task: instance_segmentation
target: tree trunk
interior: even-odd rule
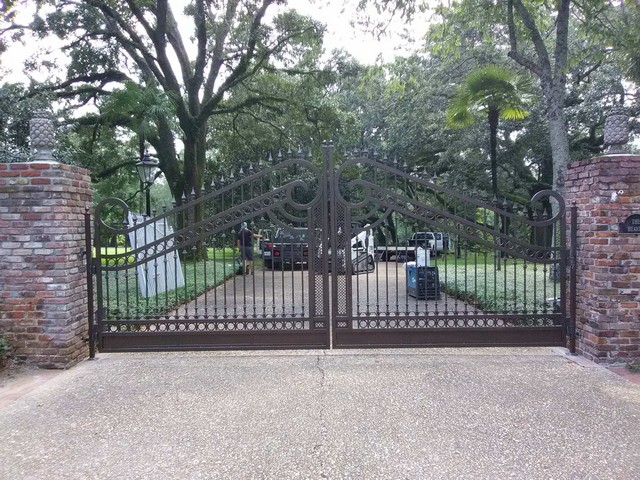
[[[158,155],[159,164],[161,169],[164,174],[172,194],[177,203],[180,203],[182,195],[184,191],[184,180],[177,159],[174,142],[174,134],[168,122],[164,117],[157,120],[158,132],[157,136],[148,138],[149,142],[154,146]]]
[[[499,112],[495,107],[490,107],[488,113],[488,118],[490,133],[490,155],[491,177],[491,181],[492,191],[494,198],[498,198],[497,169],[497,132],[499,117]]]
[[[200,197],[204,180],[204,173],[206,161],[206,138],[207,130],[205,125],[201,127],[192,129],[185,133],[184,171],[183,175],[187,202]],[[185,225],[193,225],[204,220],[204,206],[200,203],[191,208],[187,209],[187,213],[188,219],[182,219]],[[194,249],[190,252],[186,252],[186,257],[195,260],[207,258],[207,248],[204,239],[199,239]]]
[[[549,130],[550,145],[552,150],[553,162],[553,190],[564,196],[565,178],[568,164],[570,159],[569,144],[566,124],[562,101],[563,101],[563,94],[551,95],[548,105],[548,110],[547,115]]]

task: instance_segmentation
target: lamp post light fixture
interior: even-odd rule
[[[141,182],[146,188],[146,213],[147,217],[151,217],[150,196],[150,187],[154,182],[157,171],[159,167],[159,163],[157,159],[150,156],[146,150],[143,156],[136,164],[136,168]]]

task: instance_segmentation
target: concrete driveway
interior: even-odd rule
[[[187,479],[392,478],[431,479],[640,479],[640,387],[594,364],[567,356],[559,349],[533,348],[529,349],[428,349],[344,351],[104,354],[46,380],[36,388],[0,408],[0,479]]]
[[[305,269],[296,268],[286,270],[257,269],[253,275],[236,275],[223,284],[174,311],[170,315],[180,315],[193,316],[206,312],[208,316],[308,316],[310,307],[316,300],[310,297],[312,283],[321,296],[322,278]],[[442,313],[455,311],[463,314],[482,313],[479,309],[445,294],[441,293],[439,299],[418,299],[409,295],[406,286],[406,270],[404,264],[397,263],[377,262],[375,271],[351,276],[351,293],[352,311],[355,316],[364,316],[370,312],[376,314],[387,312],[408,315],[434,316]],[[344,275],[337,276],[341,301],[345,303],[346,282],[348,278]],[[332,277],[327,277],[327,285],[331,285]]]

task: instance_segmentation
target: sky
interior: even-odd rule
[[[346,50],[362,63],[369,64],[374,64],[381,60],[385,62],[391,61],[398,55],[406,55],[419,46],[427,28],[426,16],[420,17],[411,24],[407,25],[398,18],[391,18],[389,14],[377,15],[371,8],[365,13],[377,21],[389,23],[382,38],[377,38],[362,27],[353,25],[354,21],[363,16],[356,11],[357,0],[298,0],[289,2],[289,6],[293,7],[301,13],[307,15],[320,21],[327,26],[327,34],[324,40],[327,53],[339,47]],[[413,44],[406,39],[407,36],[413,39]]]
[[[356,10],[357,0],[289,0],[287,8],[294,8],[300,12],[324,23],[328,27],[324,41],[327,57],[333,49],[344,49],[362,63],[369,64],[392,61],[396,55],[406,55],[419,44],[422,37],[426,31],[427,23],[424,19],[416,21],[410,25],[406,25],[398,19],[392,20],[389,24],[383,37],[377,38],[363,28],[352,26],[359,16]],[[26,82],[21,66],[25,58],[34,55],[41,46],[37,41],[24,45],[16,44],[0,57],[0,82]],[[387,20],[390,15],[376,16],[371,9],[366,12],[377,20]],[[50,73],[44,71],[34,76],[42,82]],[[406,40],[407,34],[417,42],[412,45]],[[174,6],[180,4],[180,0],[171,0]],[[53,44],[49,40],[45,46],[50,49]]]

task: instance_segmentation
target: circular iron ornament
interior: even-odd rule
[[[536,203],[541,202],[541,200],[548,197],[552,197],[557,201],[558,205],[558,210],[551,218],[544,220],[536,221],[532,224],[541,226],[550,225],[564,218],[566,208],[565,205],[564,199],[558,192],[551,190],[543,190],[538,192],[532,197],[531,202]]]
[[[102,216],[103,212],[109,204],[118,207],[122,210],[122,214],[119,218],[128,218],[130,210],[126,202],[118,198],[113,197],[109,197],[102,200],[97,206],[94,214],[101,228],[105,228],[107,232],[114,233],[126,233],[129,228],[123,228],[120,222],[117,227],[106,224]]]

